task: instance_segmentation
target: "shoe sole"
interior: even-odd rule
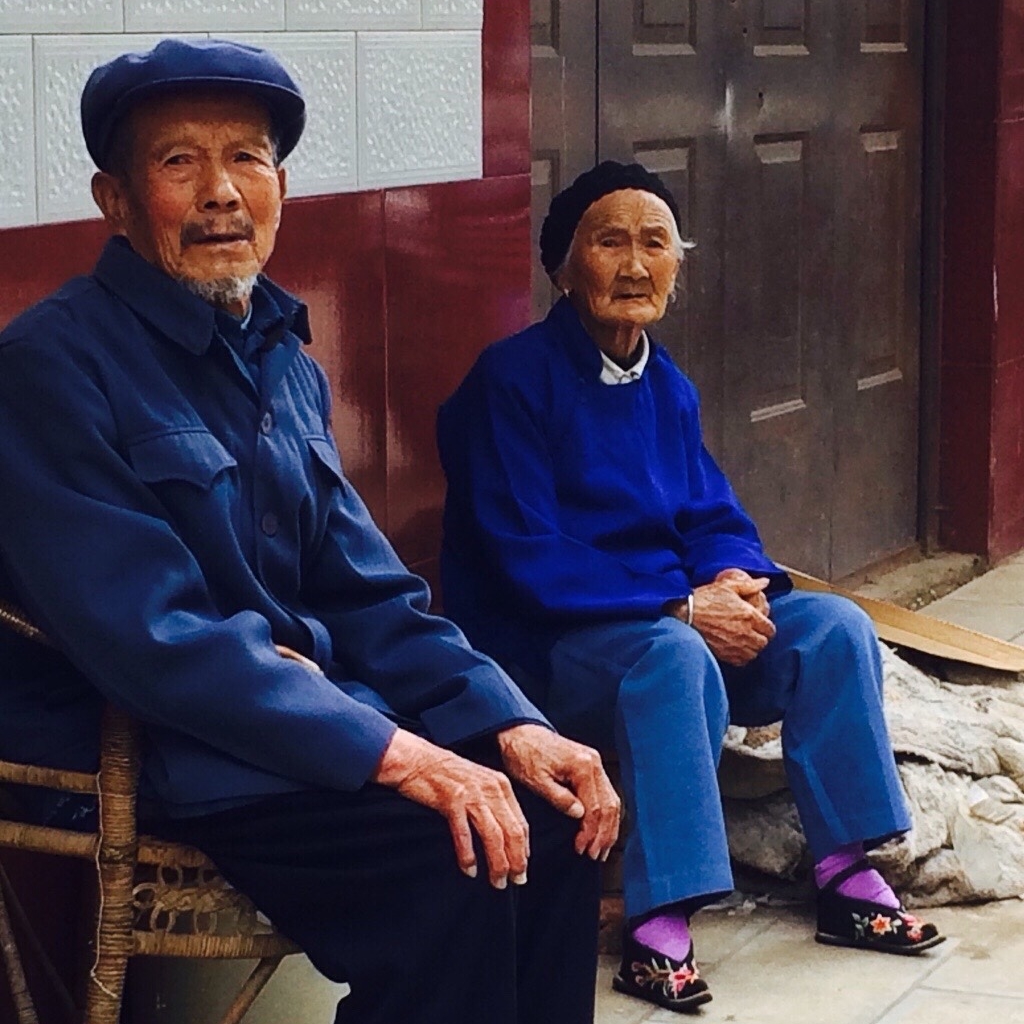
[[[915,956],[935,947],[945,941],[946,936],[938,935],[910,946],[900,946],[863,939],[851,939],[816,931],[815,938],[818,943],[848,948],[864,949],[892,954],[907,956]]]
[[[625,980],[617,973],[612,980],[613,989],[624,994],[653,1003],[663,1008],[678,1012],[690,1013],[712,1000],[712,994],[708,989],[683,999],[672,1000],[658,994],[638,989]]]

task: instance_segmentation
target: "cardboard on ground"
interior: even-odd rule
[[[795,586],[804,590],[835,593],[851,599],[870,615],[882,640],[939,657],[1006,672],[1024,673],[1024,649],[1008,642],[953,624],[929,617],[881,600],[861,596],[799,571],[787,568]]]

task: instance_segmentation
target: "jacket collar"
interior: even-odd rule
[[[599,382],[604,364],[603,353],[584,326],[575,308],[567,297],[561,297],[549,312],[544,322],[552,328],[556,336],[561,339],[573,365],[584,379]],[[642,366],[633,367],[641,373],[653,362],[663,358],[663,352],[651,336],[649,332],[645,331],[646,351]]]
[[[215,307],[193,294],[161,270],[135,253],[126,239],[116,236],[107,241],[93,274],[100,283],[129,306],[137,315],[163,335],[196,355],[204,354],[211,344],[215,330]],[[261,274],[256,287],[264,290],[270,303],[254,303],[254,315],[258,316],[261,306],[274,308],[283,319],[285,329],[293,332],[306,344],[311,340],[306,305]]]
[[[576,310],[567,297],[561,297],[549,312],[546,318],[546,322],[562,340],[573,364],[584,379],[598,381],[602,367],[601,351],[586,330]]]

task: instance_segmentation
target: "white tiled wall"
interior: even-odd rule
[[[0,37],[0,184],[0,227],[34,222],[36,206],[36,189],[34,169],[33,134],[34,121],[32,87],[32,42],[29,36]]]
[[[475,32],[360,33],[357,46],[358,90],[360,102],[358,156],[362,181],[373,187],[477,177],[481,172],[481,70],[479,38]]]
[[[96,217],[88,187],[93,168],[81,137],[78,100],[89,70],[122,52],[147,50],[165,35],[210,35],[263,45],[277,53],[298,81],[307,97],[308,121],[304,137],[287,162],[290,195],[309,195],[479,177],[482,166],[482,97],[480,37],[484,0],[0,0],[0,228]]]
[[[124,22],[126,32],[151,32],[174,33],[192,32],[217,33],[235,30],[285,30],[285,0],[124,0]]]
[[[422,23],[421,0],[291,0],[288,7],[287,24],[290,30],[337,28],[357,30],[418,29]]]
[[[124,28],[122,0],[0,0],[0,34],[31,33],[121,32]]]
[[[441,29],[468,29],[480,31],[482,25],[482,4],[477,0],[423,0],[423,27]]]

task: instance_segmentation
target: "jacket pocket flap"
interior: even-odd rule
[[[208,431],[191,430],[163,434],[128,444],[129,459],[140,479],[148,483],[172,480],[183,480],[205,489],[210,487],[218,473],[237,465],[236,461],[218,440]]]
[[[311,436],[306,439],[315,457],[340,483],[344,484],[345,480],[338,453],[334,446],[328,439],[323,437]]]

